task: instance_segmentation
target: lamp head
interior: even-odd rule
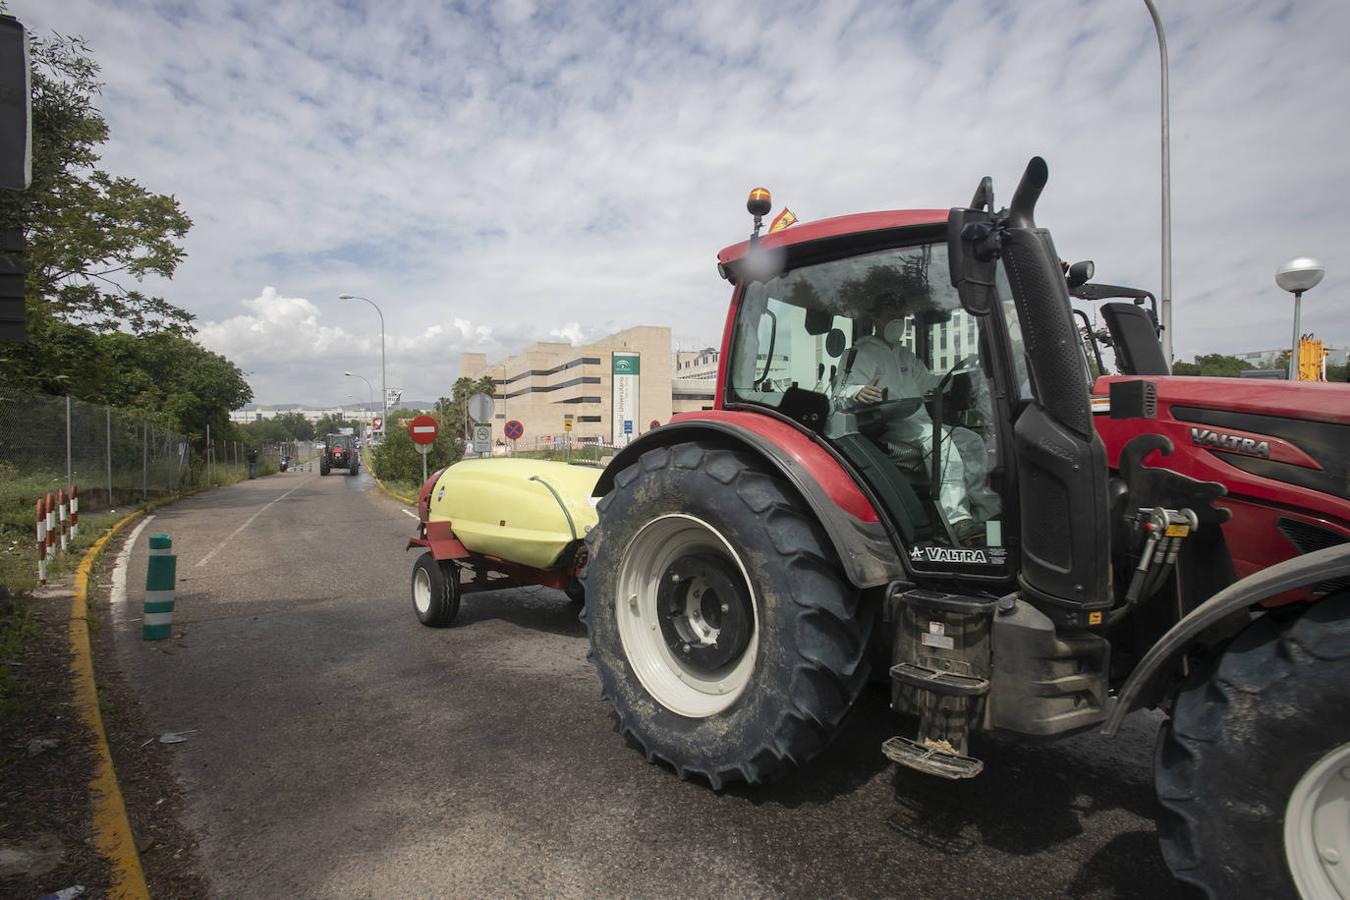
[[[338,295],[338,299],[355,299],[354,295],[347,293],[343,293]]]
[[[1309,290],[1319,284],[1325,273],[1325,267],[1316,260],[1308,257],[1299,257],[1290,260],[1278,268],[1275,277],[1277,285],[1286,292],[1299,293]]]

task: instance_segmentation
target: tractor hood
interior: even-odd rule
[[[1156,383],[1158,401],[1166,406],[1226,411],[1262,416],[1350,425],[1350,385],[1308,382],[1296,382],[1220,377],[1154,376],[1144,379]],[[1097,378],[1093,391],[1094,398],[1107,398],[1111,382],[1140,380],[1134,376],[1114,376]]]

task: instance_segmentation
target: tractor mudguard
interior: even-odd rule
[[[1170,629],[1148,652],[1121,689],[1102,729],[1103,735],[1114,736],[1126,714],[1137,708],[1157,702],[1165,679],[1176,667],[1186,649],[1207,631],[1223,623],[1228,616],[1282,593],[1321,582],[1350,576],[1350,544],[1341,544],[1305,554],[1267,568],[1229,586],[1200,605]]]
[[[754,453],[782,475],[805,500],[829,536],[850,582],[859,589],[882,586],[906,577],[901,559],[875,508],[843,465],[821,446],[790,425],[766,415],[726,411],[709,411],[685,415],[665,426],[648,432],[617,453],[596,484],[594,496],[602,497],[612,489],[615,476],[649,450],[692,441],[710,442]]]

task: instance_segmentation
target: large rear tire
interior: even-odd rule
[[[429,627],[445,627],[450,625],[456,617],[460,606],[460,588],[458,568],[452,562],[438,562],[429,550],[422,554],[415,563],[411,580],[411,594],[414,610],[420,623]]]
[[[1242,632],[1214,662],[1191,675],[1178,694],[1171,717],[1159,735],[1155,779],[1162,812],[1158,825],[1163,854],[1175,876],[1215,898],[1350,897],[1350,832],[1345,817],[1350,805],[1350,720],[1345,693],[1350,682],[1350,595],[1323,599],[1292,622],[1282,624],[1268,615]]]
[[[584,577],[586,604],[583,614],[603,695],[619,716],[618,728],[652,760],[668,763],[683,777],[702,775],[715,789],[730,781],[763,782],[813,758],[829,743],[868,679],[866,652],[874,612],[844,578],[828,537],[798,495],[751,454],[694,443],[650,450],[617,476],[614,489],[599,503],[600,522],[588,535],[590,561]]]

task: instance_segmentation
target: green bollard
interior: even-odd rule
[[[174,593],[176,570],[176,557],[172,551],[171,535],[166,534],[154,534],[149,539],[149,555],[147,563],[146,587],[143,608],[143,640],[162,640],[170,637],[174,604]]]

